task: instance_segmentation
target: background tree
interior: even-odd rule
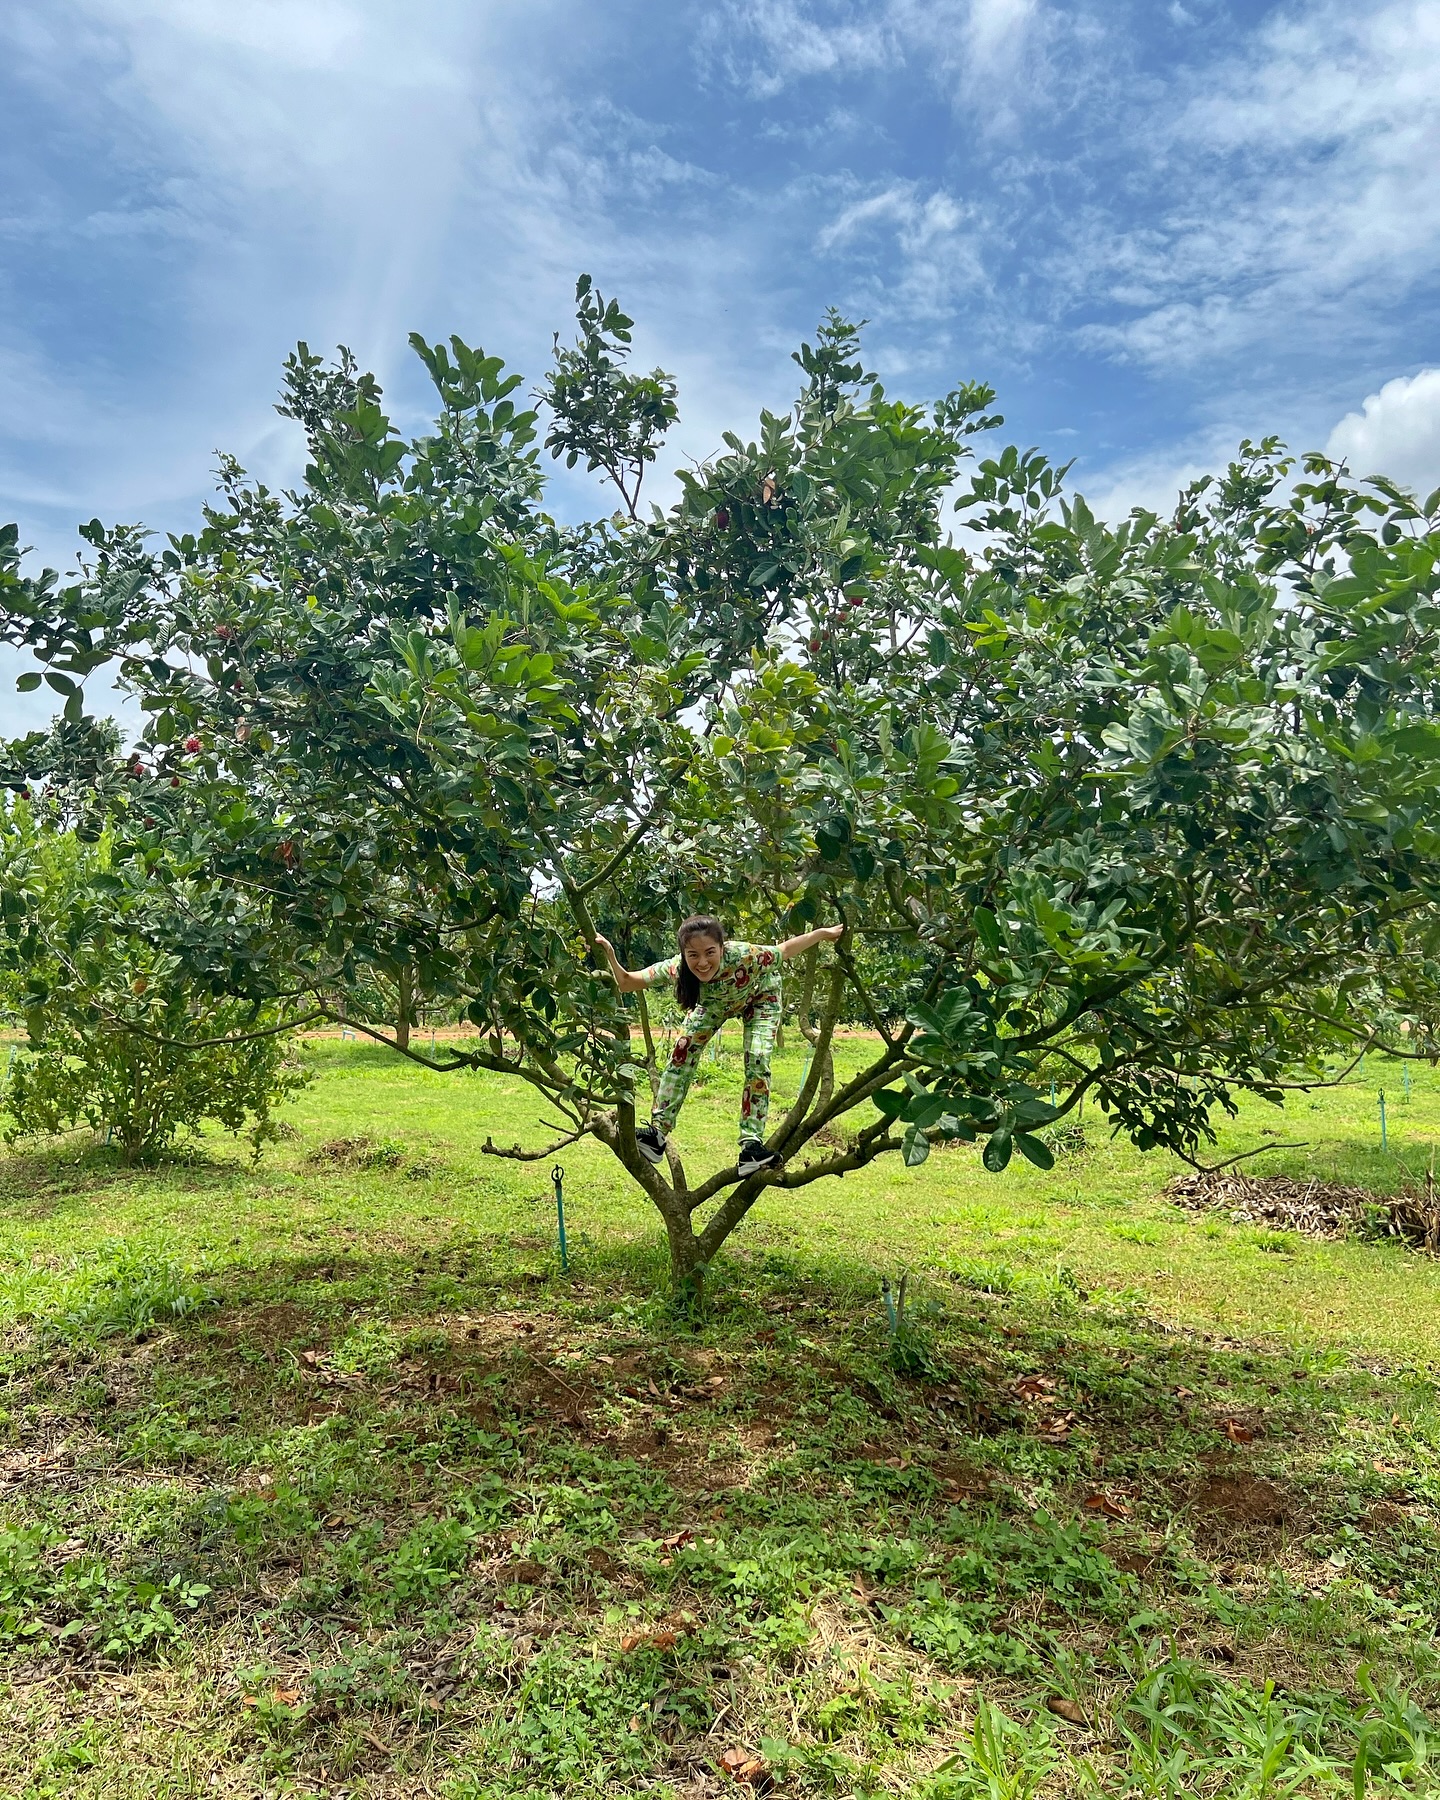
[[[6,1142],[88,1126],[118,1146],[127,1164],[153,1159],[180,1135],[212,1120],[250,1139],[256,1151],[277,1132],[273,1110],[309,1079],[292,1055],[290,1039],[274,1030],[273,1009],[204,991],[159,949],[111,928],[109,845],[88,846],[42,817],[23,799],[0,811],[0,849],[6,873],[0,903],[0,1020],[24,1028],[28,1046],[10,1062],[1,1094]]]
[[[833,314],[800,353],[800,398],[681,481],[678,503],[642,519],[636,489],[675,410],[669,378],[626,373],[629,320],[580,283],[580,339],[543,388],[551,450],[611,473],[624,510],[568,528],[544,513],[536,427],[497,360],[465,345],[416,343],[441,399],[434,431],[405,443],[346,353],[328,370],[302,347],[288,365],[282,411],[304,425],[311,451],[303,487],[276,495],[228,462],[201,528],[153,552],[137,530],[86,528],[92,554],[69,583],[0,568],[5,636],[36,654],[80,727],[74,685],[105,661],[150,715],[136,752],[96,781],[116,838],[112,928],[150,933],[199,980],[292,1017],[341,1016],[371,976],[408,960],[425,1005],[461,1005],[482,1035],[432,1066],[490,1068],[528,1081],[555,1136],[535,1157],[587,1133],[611,1148],[662,1214],[677,1280],[692,1282],[769,1183],[804,1187],[893,1151],[918,1164],[937,1138],[983,1139],[986,1166],[1050,1158],[1035,1130],[1089,1095],[1136,1143],[1196,1155],[1215,1107],[1318,1075],[1326,1053],[1375,1041],[1379,1016],[1412,1019],[1406,1054],[1433,1054],[1440,984],[1437,944],[1437,507],[1310,457],[1300,478],[1274,443],[1246,447],[1223,478],[1191,487],[1168,520],[1143,510],[1107,527],[1038,452],[1007,448],[960,479],[974,434],[997,426],[991,390],[966,384],[928,408],[892,401],[864,369],[855,329]],[[771,1134],[786,1166],[759,1176],[649,1169],[633,1143],[655,1037],[589,957],[597,926],[623,916],[636,943],[662,944],[677,913],[703,907],[763,936],[841,915],[856,934],[808,974],[815,1051],[803,1089]],[[859,1072],[837,1082],[828,1049],[847,1012],[875,1030]],[[64,781],[22,744],[11,751],[15,779]],[[942,512],[955,493],[980,547],[951,542]],[[844,1147],[806,1155],[820,1130],[850,1116]],[[1053,1111],[1038,1090],[1057,1068],[1068,1072]]]

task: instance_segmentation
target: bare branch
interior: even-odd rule
[[[1255,1156],[1272,1151],[1309,1147],[1307,1141],[1281,1142],[1259,1146],[1255,1149],[1240,1153],[1213,1165],[1202,1164],[1177,1149],[1175,1153],[1180,1159],[1199,1172],[1205,1174],[1213,1174]]]
[[[481,1147],[481,1154],[490,1155],[525,1162],[544,1160],[593,1131],[592,1125],[586,1124],[575,1131],[561,1137],[547,1147],[531,1152],[524,1151],[518,1143],[507,1149],[495,1146],[489,1135]]]
[[[408,1047],[404,1047],[383,1031],[332,1010],[327,1010],[321,1015],[377,1042],[406,1058],[436,1072],[447,1073],[462,1069],[484,1067],[511,1074],[525,1075],[521,1067],[478,1051],[455,1055],[451,1060],[442,1063]]]
[[[830,1047],[843,993],[844,970],[837,964],[832,968],[830,989],[822,1019],[820,1030],[813,1042],[810,1064],[799,1095],[782,1122],[779,1131],[771,1136],[771,1147],[783,1153],[790,1138],[809,1110],[830,1054]],[[830,1078],[833,1089],[833,1071]]]
[[[195,1040],[174,1039],[148,1030],[125,1019],[119,1015],[102,1010],[101,1016],[109,1023],[126,1032],[167,1048],[194,1050],[247,1043],[281,1035],[303,1028],[306,1024],[334,1016],[325,1008],[315,1010],[292,1021],[246,1033]]]
[[[650,810],[639,822],[610,859],[599,872],[575,886],[574,893],[583,897],[608,880],[636,846],[657,816],[668,793],[668,786],[656,799]]]

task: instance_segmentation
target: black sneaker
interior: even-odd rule
[[[736,1172],[743,1178],[758,1172],[780,1166],[781,1158],[758,1141],[750,1140],[741,1143]]]
[[[638,1128],[635,1134],[637,1146],[642,1157],[652,1165],[658,1166],[664,1158],[666,1138],[653,1124]]]

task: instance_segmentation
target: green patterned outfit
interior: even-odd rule
[[[781,1015],[781,954],[778,947],[726,941],[720,972],[702,987],[699,1003],[687,1014],[660,1082],[653,1113],[654,1126],[667,1135],[674,1127],[704,1049],[726,1020],[738,1017],[743,1021],[744,1083],[740,1113],[740,1142],[764,1139],[770,1099],[771,1056]],[[639,977],[648,987],[674,981],[682,960],[676,956],[639,972]]]

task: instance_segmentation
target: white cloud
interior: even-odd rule
[[[1326,444],[1326,455],[1346,461],[1357,475],[1383,474],[1416,491],[1422,500],[1440,485],[1440,368],[1427,368],[1412,377],[1394,378],[1364,400],[1362,410],[1349,412],[1333,429]]]
[[[805,0],[734,0],[711,11],[701,30],[700,43],[706,59],[719,65],[730,79],[758,97],[772,97],[792,81],[869,71],[897,61],[901,50],[889,16],[891,6],[831,5],[822,10],[830,16],[816,18],[816,8]]]
[[[1275,14],[1235,56],[1173,79],[1166,100],[1125,121],[1124,139],[1150,152],[1143,174],[1159,201],[1143,228],[1118,228],[1114,218],[1092,213],[1072,235],[1072,264],[1056,271],[1096,300],[1108,299],[1123,316],[1089,323],[1088,343],[1159,370],[1176,370],[1247,350],[1283,351],[1324,331],[1361,340],[1373,318],[1440,272],[1440,9],[1430,0],[1396,0],[1363,8],[1327,1]]]
[[[958,297],[983,292],[987,286],[984,253],[987,222],[981,209],[961,202],[943,186],[926,190],[916,181],[893,182],[875,192],[848,199],[816,235],[816,247],[822,254],[844,260],[851,303],[865,314],[881,320],[890,333],[909,321],[925,320],[933,325],[953,312]],[[909,366],[911,359],[893,346],[875,346],[875,354],[890,368]]]
[[[1040,25],[1054,17],[1035,0],[732,0],[712,11],[700,39],[709,59],[757,97],[771,97],[795,82],[860,75],[914,64],[918,78],[939,78],[957,100],[984,91],[986,107],[974,116],[985,130],[1013,121],[1014,114],[1035,99],[1035,52],[1041,40]],[[1029,94],[1008,91],[1027,65],[1031,78]]]

